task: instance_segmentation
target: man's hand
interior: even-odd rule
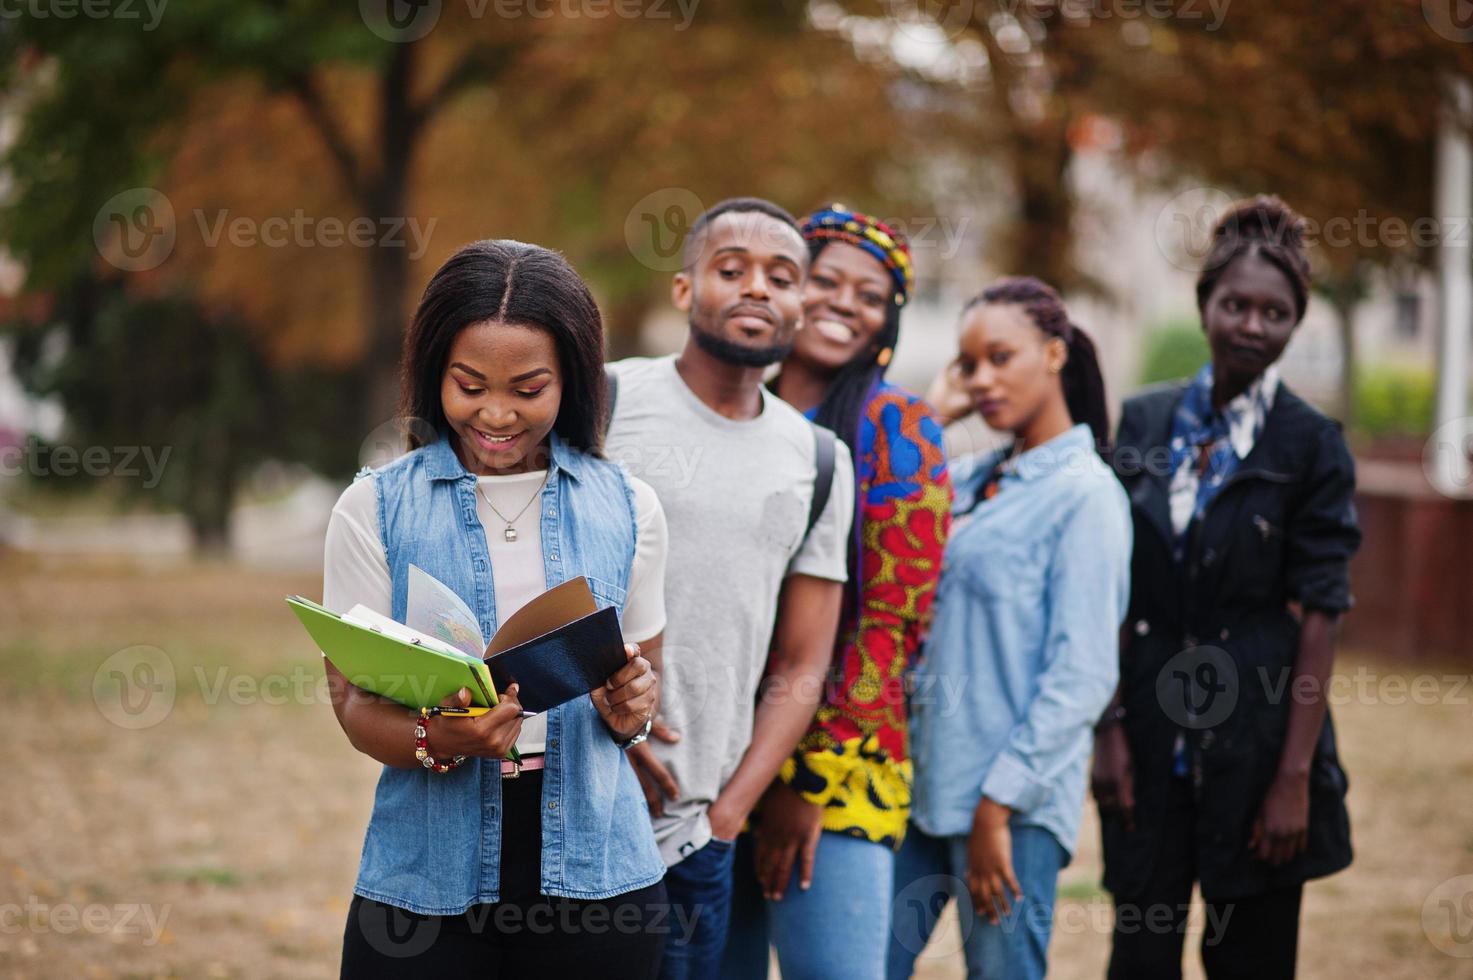
[[[627,750],[626,755],[630,760],[645,796],[652,816],[659,817],[664,815],[663,802],[667,799],[673,801],[679,799],[679,788],[672,774],[655,756],[650,744],[646,741]],[[651,729],[650,737],[672,744],[680,740],[680,734],[656,718]]]
[[[737,809],[728,795],[723,794],[708,808],[708,818],[713,836],[724,841],[735,841],[746,821],[749,811]]]
[[[984,797],[976,809],[968,844],[967,886],[976,910],[994,924],[999,924],[1001,916],[1010,914],[1013,901],[1020,901],[1024,898],[1015,876],[1011,859],[1010,808]]]
[[[761,808],[761,818],[754,833],[756,849],[754,862],[757,878],[767,899],[777,901],[782,899],[791,874],[795,857],[799,858],[799,885],[802,890],[808,890],[812,880],[817,846],[822,832],[822,809],[804,798],[781,780],[776,780],[766,793]]]

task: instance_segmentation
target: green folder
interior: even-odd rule
[[[457,651],[453,654],[388,635],[376,629],[349,622],[314,601],[295,595],[286,600],[325,656],[354,685],[414,709],[435,706],[464,687],[469,689],[473,706],[491,707],[498,701],[486,662]]]

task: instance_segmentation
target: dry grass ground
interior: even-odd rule
[[[340,935],[378,767],[350,750],[312,684],[320,672],[315,652],[281,600],[289,592],[318,593],[316,579],[206,567],[154,571],[83,563],[45,565],[14,557],[0,560],[0,703],[7,739],[0,770],[0,975],[12,977],[335,977]],[[1335,707],[1349,771],[1358,856],[1352,870],[1308,889],[1300,956],[1304,978],[1449,978],[1473,976],[1473,961],[1440,951],[1423,928],[1423,905],[1440,882],[1473,872],[1473,692],[1438,680],[1433,704],[1418,704],[1392,680],[1409,672],[1362,655],[1345,655],[1341,669],[1375,678],[1371,696]],[[1108,942],[1108,905],[1099,890],[1094,824],[1088,823],[1079,857],[1065,873],[1051,975],[1068,979],[1102,977]],[[921,964],[921,977],[961,976],[954,923],[936,937]],[[132,701],[119,702],[114,670],[132,680]]]

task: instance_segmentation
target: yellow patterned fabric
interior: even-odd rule
[[[949,526],[952,495],[941,442],[941,427],[924,401],[886,383],[869,403],[860,434],[860,595],[839,633],[831,674],[813,724],[778,775],[795,790],[824,809],[823,828],[897,847],[904,836],[911,799],[911,765],[908,755],[904,674],[918,651],[929,615]]]

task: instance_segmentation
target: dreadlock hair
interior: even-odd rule
[[[1305,220],[1276,196],[1261,195],[1235,203],[1219,220],[1212,232],[1212,243],[1195,287],[1199,312],[1205,311],[1212,293],[1229,266],[1238,259],[1248,256],[1257,256],[1279,269],[1287,279],[1295,297],[1296,309],[1295,324],[1302,320],[1306,308],[1310,284],[1310,268],[1304,244]]]
[[[1067,407],[1074,422],[1087,424],[1091,429],[1098,453],[1108,463],[1111,451],[1108,414],[1103,377],[1100,370],[1095,346],[1083,329],[1071,322],[1059,294],[1050,286],[1035,277],[1006,277],[992,284],[965,304],[962,315],[979,305],[1015,305],[1021,308],[1039,330],[1049,337],[1058,337],[1065,342],[1069,354],[1061,375],[1061,382]]]

